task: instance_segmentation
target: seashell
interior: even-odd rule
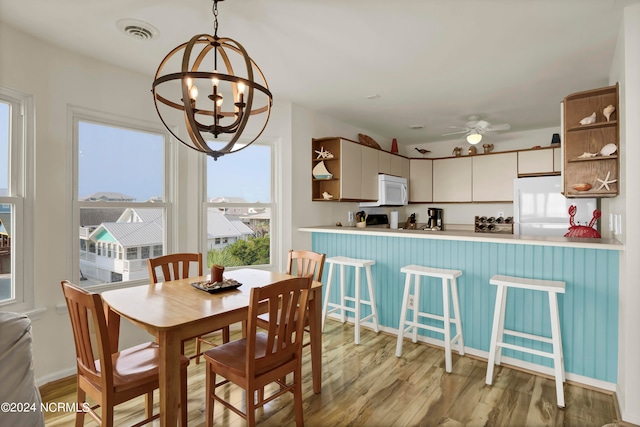
[[[583,118],[580,122],[580,124],[583,125],[592,124],[596,122],[596,114],[594,111],[590,116]]]
[[[601,149],[600,154],[603,156],[609,156],[613,154],[617,151],[617,146],[614,144],[607,144]]]
[[[322,193],[322,195],[325,200],[329,200],[333,198],[333,197],[334,196],[329,193],[325,191],[325,192]]]
[[[587,183],[580,183],[572,185],[572,188],[578,191],[587,191],[591,189],[592,188],[591,184]]]
[[[608,122],[610,119],[611,114],[615,111],[615,107],[613,105],[609,105],[603,109],[603,114],[605,117]]]
[[[588,158],[595,157],[599,154],[595,153],[584,152],[583,154],[577,157],[578,158]]]

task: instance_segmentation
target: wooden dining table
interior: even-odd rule
[[[111,343],[117,347],[121,315],[156,337],[158,341],[160,352],[159,387],[160,391],[160,426],[176,426],[178,417],[180,389],[180,366],[181,344],[183,340],[199,336],[237,322],[247,320],[251,288],[263,286],[293,277],[287,274],[247,268],[225,271],[224,277],[233,279],[243,284],[236,289],[212,294],[193,287],[191,283],[206,280],[204,276],[106,291],[101,294],[107,309]],[[322,355],[321,334],[322,283],[314,281],[310,295],[309,312],[313,389],[316,394],[321,392],[321,359]]]

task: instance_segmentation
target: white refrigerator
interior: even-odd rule
[[[567,199],[561,194],[562,188],[562,176],[545,176],[543,177],[536,177],[518,178],[514,180],[514,234],[545,236],[562,236],[567,232],[570,225],[568,210],[571,205],[576,205],[577,211],[574,219],[575,225],[588,225],[593,215],[593,211],[598,208],[597,198],[587,198]],[[598,223],[593,227],[598,229]]]

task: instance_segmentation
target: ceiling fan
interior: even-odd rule
[[[452,128],[463,129],[461,130],[441,135],[445,136],[465,133],[467,140],[470,144],[476,144],[480,142],[484,134],[488,132],[509,130],[512,127],[507,123],[494,125],[484,120],[480,120],[479,116],[469,116],[468,120],[463,127],[459,126],[449,126]]]

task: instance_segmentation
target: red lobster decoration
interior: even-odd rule
[[[597,219],[601,218],[601,211],[597,210],[597,209],[593,211],[593,216],[588,226],[578,225],[574,224],[574,218],[577,211],[577,207],[575,205],[571,205],[568,210],[570,217],[570,226],[567,233],[563,237],[580,238],[601,238],[600,233],[595,229],[593,227]]]

